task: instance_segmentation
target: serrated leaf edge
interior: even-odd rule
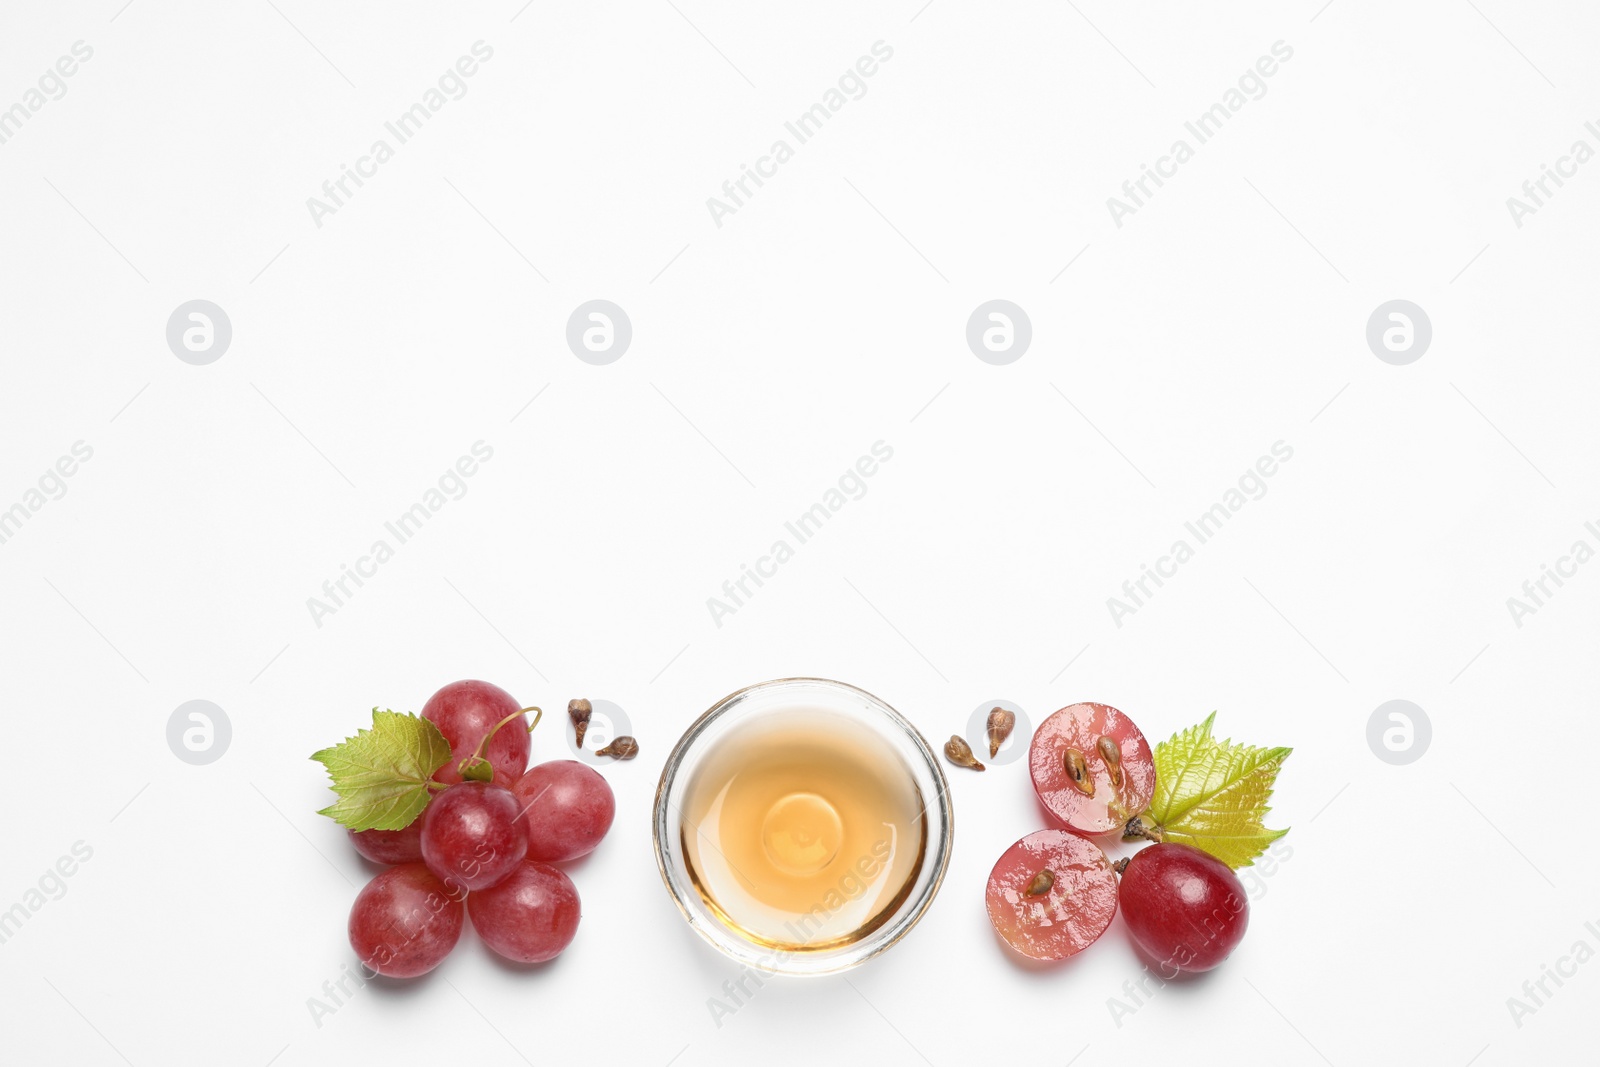
[[[1170,802],[1170,798],[1175,795],[1184,775],[1181,771],[1176,775],[1162,775],[1160,771],[1162,752],[1182,743],[1188,751],[1192,751],[1211,738],[1213,724],[1217,714],[1215,710],[1199,724],[1174,733],[1168,740],[1157,744],[1153,753],[1153,760],[1156,770],[1156,784],[1150,807],[1151,815],[1159,821],[1165,822],[1165,816],[1157,809],[1164,803]]]
[[[1265,803],[1274,793],[1277,773],[1294,748],[1287,746],[1266,748],[1233,743],[1231,738],[1212,741],[1212,729],[1217,713],[1214,709],[1203,722],[1176,733],[1165,742],[1158,743],[1153,754],[1157,769],[1156,795],[1152,800],[1150,815],[1165,828],[1181,823],[1183,817],[1199,805],[1217,797],[1258,775],[1270,770],[1271,779],[1262,798],[1263,803],[1255,820],[1258,832],[1246,834],[1194,834],[1178,829],[1169,837],[1179,843],[1191,843],[1209,852],[1201,842],[1236,842],[1259,841],[1260,845],[1239,863],[1226,862],[1237,869],[1251,864],[1270,844],[1286,835],[1290,827],[1271,831],[1262,822],[1272,809]],[[1222,756],[1230,760],[1239,754],[1249,758],[1260,752],[1263,757],[1248,772],[1209,793],[1197,794],[1176,811],[1157,812],[1156,805],[1177,795],[1178,785],[1195,762],[1191,758],[1177,774],[1163,776],[1160,772],[1162,750],[1170,751],[1182,741],[1186,751],[1191,753],[1210,740]],[[1163,790],[1163,778],[1173,782]]]
[[[402,713],[373,707],[373,723],[371,727],[362,727],[339,743],[319,750],[311,755],[310,759],[323,765],[329,776],[329,787],[339,798],[335,803],[317,812],[354,831],[377,828],[386,818],[374,817],[353,820],[366,825],[353,825],[340,816],[354,813],[344,810],[345,803],[353,794],[374,788],[371,783],[357,784],[341,783],[335,778],[332,763],[339,749],[375,731],[382,715],[428,724],[433,734],[427,741],[427,747],[433,748],[436,739],[444,754],[435,767],[423,777],[394,773],[390,781],[405,786],[427,788],[437,770],[449,763],[450,745],[434,722],[412,712]],[[406,806],[406,790],[401,790],[388,799],[382,810],[385,816]],[[369,773],[382,774],[393,769],[380,766],[361,764],[354,760],[347,760]]]
[[[1277,772],[1294,749],[1287,747],[1264,748],[1233,744],[1230,739],[1225,739],[1217,744],[1220,752],[1230,757],[1236,752],[1247,759],[1260,752],[1262,758],[1251,769],[1209,793],[1197,794],[1176,811],[1169,811],[1161,821],[1164,826],[1177,821],[1194,808],[1223,794],[1270,770],[1273,778],[1273,785],[1269,786],[1263,799],[1269,798],[1274,791]],[[1263,814],[1271,809],[1263,808]]]

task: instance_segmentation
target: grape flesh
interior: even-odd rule
[[[423,861],[431,872],[454,891],[484,889],[497,883],[524,859],[528,840],[520,817],[521,805],[510,790],[494,784],[471,781],[452,786],[432,799],[422,818],[421,845]]]
[[[451,760],[433,775],[435,780],[452,784],[462,781],[459,766],[462,760],[476,753],[483,740],[498,723],[522,709],[520,704],[505,690],[484,681],[464,680],[448,684],[436,692],[423,707],[422,716],[435,724],[451,746]],[[526,769],[531,748],[525,717],[515,719],[496,731],[489,744],[486,756],[494,770],[495,781],[506,785]]]
[[[1206,971],[1218,966],[1240,942],[1248,925],[1248,898],[1239,879],[1227,865],[1199,849],[1176,843],[1157,843],[1134,853],[1122,876],[1119,894],[1124,918],[1136,946],[1163,978]]]
[[[558,760],[534,765],[512,787],[523,809],[523,821],[528,840],[527,859],[547,862],[563,862],[586,855],[598,845],[612,824],[615,812],[614,794],[604,777],[583,763],[571,760]]]
[[[359,854],[373,862],[388,865],[417,862],[422,859],[421,844],[421,835],[423,816],[419,815],[411,824],[400,830],[387,830],[371,829],[359,831],[347,830],[353,845]]]
[[[1078,703],[1059,710],[1044,721],[1036,731],[1030,746],[1029,764],[1035,790],[1043,806],[1066,827],[1081,834],[1098,835],[1121,829],[1131,817],[1142,813],[1149,805],[1155,786],[1154,758],[1144,735],[1128,717],[1111,706],[1095,703]],[[1067,768],[1069,753],[1082,757],[1092,795],[1075,783]],[[1114,748],[1116,769],[1101,751],[1100,739],[1106,738]]]
[[[461,936],[465,908],[422,863],[411,863],[389,868],[372,879],[357,896],[349,917],[348,932],[350,943],[363,965],[376,973],[395,978],[413,978],[434,969],[449,953]]]
[[[581,915],[581,905],[574,885],[565,873],[544,863],[528,860],[518,866],[501,883],[469,896],[467,907],[478,935],[497,954],[517,962],[530,963],[548,960],[559,954],[574,938]]]
[[[1046,829],[1027,835],[1002,854],[989,875],[984,898],[991,923],[1007,945],[1021,955],[1036,960],[1060,960],[1072,956],[1097,940],[1110,924],[1117,910],[1117,875],[1102,850],[1091,841],[1062,829]],[[1048,871],[1048,881],[1040,875]]]

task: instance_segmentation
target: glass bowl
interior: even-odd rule
[[[953,811],[947,785],[935,752],[907,719],[881,700],[854,686],[822,678],[785,678],[749,686],[719,700],[686,730],[666,762],[654,801],[653,831],[656,860],[666,887],[692,929],[733,960],[770,973],[815,977],[848,970],[883,952],[900,940],[927,910],[942,883],[949,862],[953,837]],[[907,775],[896,787],[912,786],[921,805],[922,849],[898,894],[875,918],[872,928],[845,943],[776,947],[746,934],[699,892],[685,845],[685,806],[697,774],[731,732],[763,718],[773,722],[775,713],[786,713],[784,721],[804,723],[807,708],[845,720],[849,728],[869,731],[871,747],[893,753],[888,772]]]

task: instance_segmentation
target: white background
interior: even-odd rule
[[[1518,1028],[1505,1003],[1600,921],[1588,830],[1600,565],[1589,565],[1517,628],[1505,603],[1598,520],[1592,239],[1600,214],[1600,163],[1590,163],[1519,229],[1504,204],[1600,117],[1594,13],[1584,5],[1477,0],[1189,5],[890,3],[380,4],[104,2],[7,5],[0,19],[0,107],[10,107],[79,39],[95,54],[0,150],[1,509],[81,439],[95,455],[0,551],[0,640],[8,798],[0,910],[18,902],[77,840],[94,854],[0,949],[4,1058],[97,1064],[406,1062],[1137,1063],[1567,1062],[1585,1056],[1600,964],[1587,964]],[[1081,698],[1115,703],[1157,740],[1217,709],[1220,734],[1293,748],[1271,814],[1293,851],[1257,892],[1248,936],[1225,967],[1116,1019],[1107,1002],[1141,972],[1120,924],[1068,965],[1033,973],[1008,960],[984,918],[982,882],[1002,849],[1043,822],[1020,763],[952,776],[959,832],[945,889],[906,941],[848,978],[773,982],[718,1028],[706,1004],[736,972],[682,924],[654,870],[647,816],[660,763],[692,717],[739,685],[794,673],[837,677],[878,693],[939,743],[983,700],[1015,699],[1035,718]],[[608,770],[620,811],[604,847],[571,870],[585,902],[578,938],[557,964],[525,973],[496,963],[470,934],[432,977],[398,988],[367,987],[317,1025],[307,1004],[352,959],[343,924],[367,868],[318,809],[330,796],[309,753],[352,732],[374,704],[411,711],[456,677],[485,677],[550,710],[581,694],[627,708],[643,754]],[[1114,626],[1105,603],[1280,439],[1295,456],[1143,609]],[[895,456],[747,605],[715,627],[705,603],[880,439]],[[1105,204],[1280,39],[1295,51],[1254,99],[1121,229]],[[314,226],[306,202],[481,38],[494,58],[337,213]],[[305,605],[479,439],[495,456],[345,607],[316,627]],[[720,229],[704,203],[881,39],[894,58]],[[231,749],[208,767],[180,763],[164,740],[171,710],[194,697],[217,701],[234,725]],[[625,307],[635,339],[618,363],[590,367],[565,347],[567,315],[593,297]],[[967,315],[993,297],[1027,309],[1034,342],[1014,365],[985,365],[965,345]],[[1373,308],[1400,297],[1427,309],[1433,346],[1409,367],[1380,363],[1363,338]],[[167,316],[194,297],[225,308],[235,337],[214,365],[187,366],[166,348]],[[1434,741],[1417,763],[1391,767],[1367,747],[1368,715],[1394,697],[1427,709]],[[554,719],[534,737],[536,760],[567,755]]]

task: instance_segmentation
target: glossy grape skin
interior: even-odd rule
[[[452,786],[434,797],[423,816],[421,836],[422,857],[431,872],[453,890],[474,891],[492,886],[506,876],[526,856],[527,840],[520,816],[521,806],[511,790],[490,783],[465,782]]]
[[[557,760],[535,765],[522,776],[513,788],[524,811],[523,820],[528,840],[527,859],[547,862],[563,862],[586,855],[598,845],[612,824],[615,812],[614,794],[603,776],[585,764],[571,760]]]
[[[347,830],[352,844],[360,855],[373,862],[388,865],[418,862],[422,860],[421,839],[423,815],[419,815],[412,823],[403,829],[394,831],[371,829],[361,831]]]
[[[1078,703],[1056,711],[1035,731],[1029,750],[1030,771],[1036,793],[1047,810],[1066,827],[1081,834],[1098,835],[1122,829],[1128,819],[1148,809],[1155,785],[1153,754],[1143,734],[1127,716],[1106,704]],[[1094,796],[1085,795],[1072,781],[1063,762],[1069,749],[1075,749],[1084,756],[1094,788]],[[1109,737],[1117,746],[1123,779],[1122,787],[1114,786],[1111,772],[1096,745],[1101,736]]]
[[[521,864],[496,886],[470,895],[467,908],[479,937],[496,953],[512,961],[530,963],[548,960],[559,954],[574,938],[581,915],[581,906],[575,886],[565,873],[544,863],[529,860]]]
[[[1003,853],[992,870],[986,886],[986,906],[991,923],[1008,946],[1025,957],[1037,960],[1061,960],[1076,954],[1099,938],[1110,924],[1117,910],[1116,874],[1104,852],[1091,841],[1062,829],[1045,829],[1025,836]],[[1033,896],[1025,892],[1041,870],[1050,870],[1054,883],[1044,892]]]
[[[1226,864],[1199,849],[1176,843],[1157,843],[1134,853],[1122,876],[1119,895],[1125,921],[1136,946],[1163,978],[1206,971],[1218,966],[1240,942],[1248,925],[1248,897],[1238,878]]]
[[[462,781],[459,765],[462,760],[476,753],[483,740],[498,723],[522,708],[505,690],[484,681],[462,680],[443,686],[424,705],[421,716],[435,723],[451,747],[451,759],[433,775],[435,780],[451,784]],[[526,769],[531,748],[525,716],[508,723],[497,731],[489,744],[487,755],[498,783],[507,784]]]
[[[376,875],[357,895],[347,924],[350,944],[365,967],[379,974],[397,978],[415,977],[434,969],[449,953],[461,936],[465,908],[421,862],[392,867]]]

